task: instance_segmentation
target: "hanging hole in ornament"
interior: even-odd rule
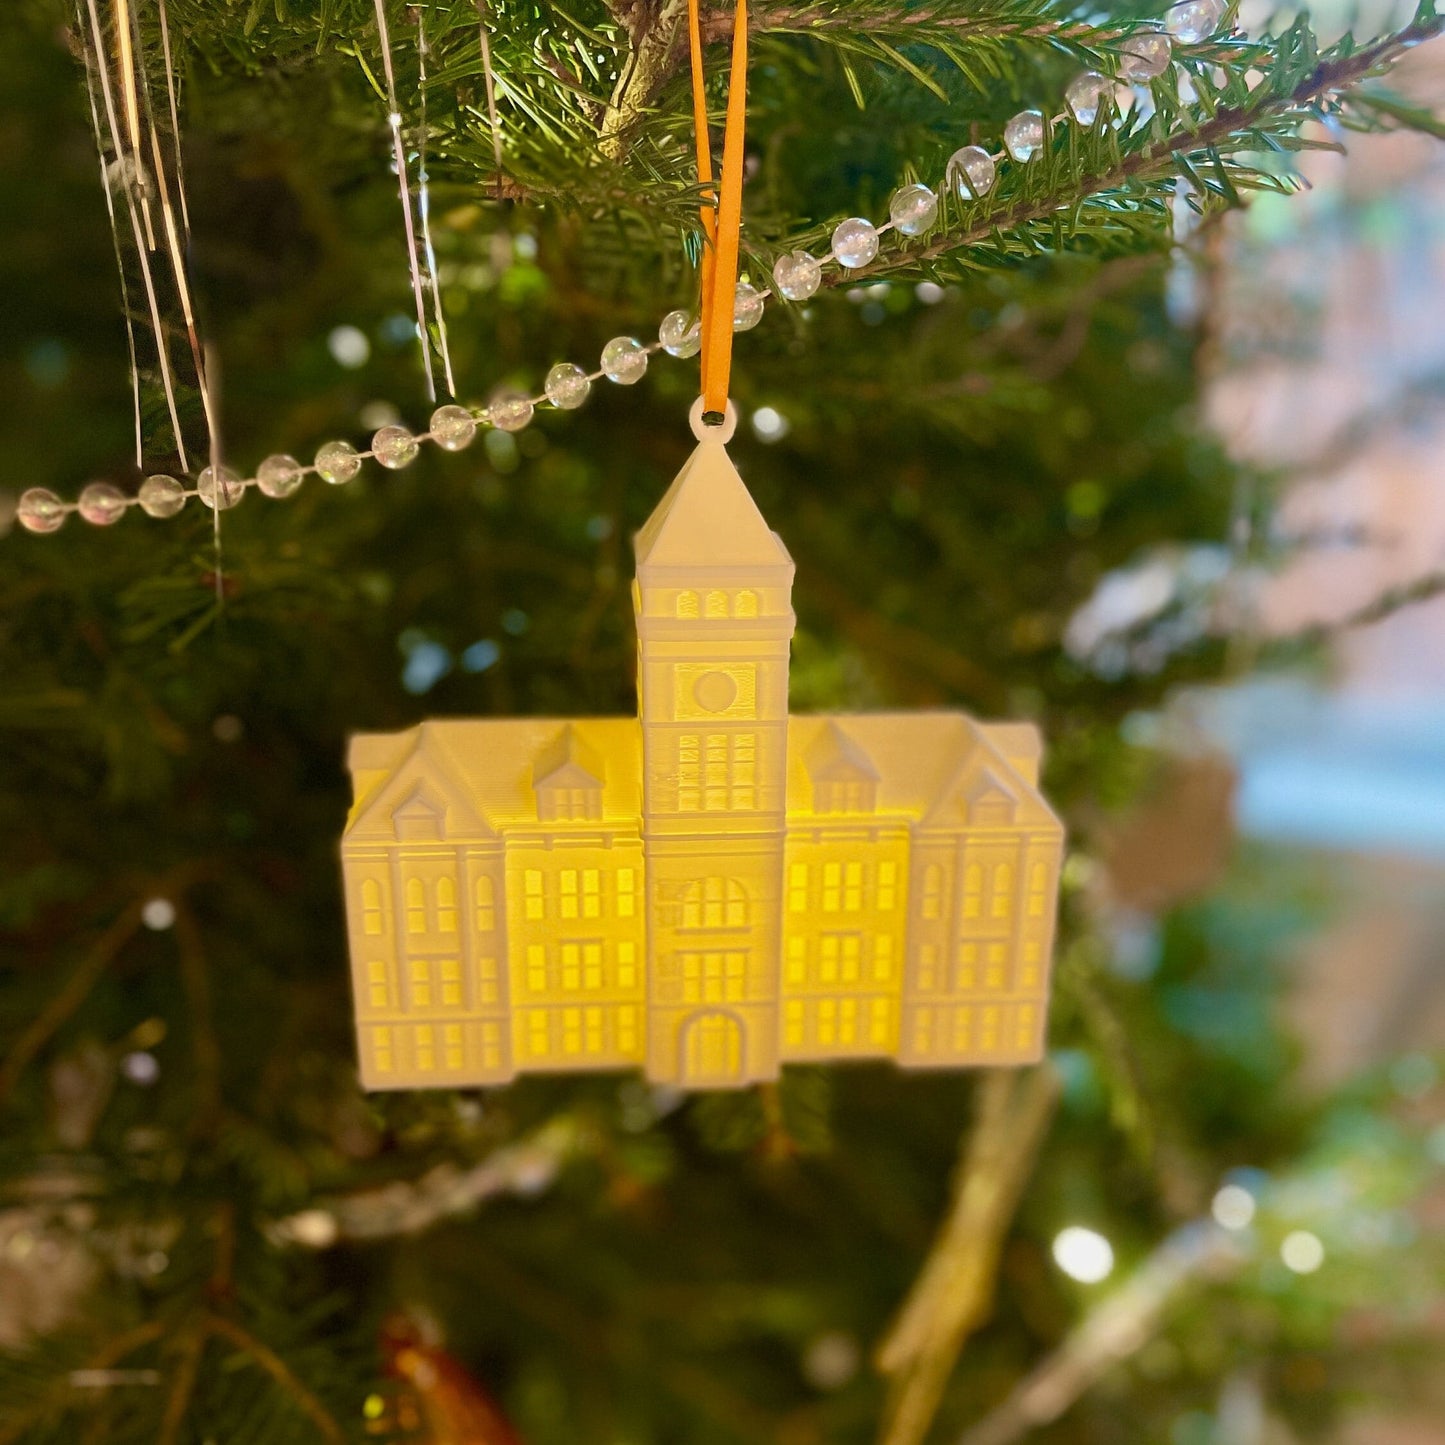
[[[737,409],[731,401],[727,401],[725,413],[704,412],[704,399],[700,396],[692,405],[689,412],[689,422],[694,436],[700,441],[714,441],[724,444],[731,440],[736,429],[738,418]]]

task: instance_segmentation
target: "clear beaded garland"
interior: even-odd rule
[[[876,257],[879,246],[879,232],[867,218],[853,217],[840,222],[832,234],[832,255],[843,267],[855,269],[865,266]]]
[[[762,294],[754,287],[746,282],[739,282],[735,291],[733,319],[733,328],[735,332],[743,332],[755,328],[763,319],[765,304]]]
[[[93,525],[106,526],[114,524],[124,515],[127,504],[124,494],[111,483],[98,482],[87,485],[82,491],[78,499],[77,509],[82,518]]]
[[[339,440],[326,443],[316,453],[315,466],[317,472],[328,484],[339,485],[349,482],[357,475],[361,467],[361,456],[350,443]]]
[[[502,431],[513,432],[522,430],[532,421],[535,406],[527,393],[511,388],[504,388],[493,394],[488,406],[488,415],[493,425]]]
[[[936,218],[939,204],[937,195],[927,186],[920,183],[913,183],[899,188],[890,200],[890,221],[894,229],[903,235],[912,236],[918,235],[928,230]]]
[[[151,518],[164,519],[175,515],[183,509],[186,501],[186,490],[182,483],[175,478],[165,474],[153,474],[146,478],[139,489],[138,502],[142,510]]]
[[[659,326],[659,344],[671,356],[685,359],[697,354],[701,346],[701,324],[689,311],[679,308],[666,314]]]
[[[433,440],[446,451],[455,452],[466,448],[474,439],[477,429],[476,419],[466,407],[454,404],[445,404],[435,409],[430,419],[430,433]]]
[[[206,505],[224,510],[237,505],[252,484],[271,499],[290,496],[312,470],[333,486],[348,482],[358,474],[366,454],[390,469],[409,465],[427,439],[448,451],[462,450],[474,439],[480,419],[504,430],[518,430],[530,423],[536,406],[544,402],[564,411],[582,406],[597,375],[627,386],[642,379],[654,350],[689,358],[700,350],[700,325],[690,311],[677,309],[664,317],[657,342],[648,347],[629,335],[614,338],[603,348],[600,370],[592,375],[571,362],[559,362],[549,370],[540,397],[504,389],[484,413],[453,403],[435,408],[427,434],[416,436],[402,426],[385,426],[374,435],[371,452],[362,455],[346,440],[322,445],[311,468],[282,453],[266,458],[249,481],[227,467],[203,469],[192,492],[181,479],[159,473],[146,477],[133,499],[108,483],[89,484],[72,504],[45,488],[29,488],[13,507],[14,518],[30,533],[54,533],[73,510],[95,526],[112,525],[132,504],[156,519],[179,514],[189,496],[198,494]],[[1002,149],[995,154],[973,143],[955,150],[946,167],[944,183],[962,202],[980,199],[995,187],[1000,160],[1026,166],[1047,145],[1050,127],[1069,120],[1088,128],[1114,103],[1115,79],[1089,70],[1072,78],[1064,91],[1064,112],[1049,119],[1041,109],[1021,112],[1004,125]],[[806,301],[822,287],[824,267],[833,261],[846,271],[866,267],[878,254],[881,235],[890,229],[907,238],[926,232],[937,220],[938,196],[923,183],[908,183],[892,194],[888,223],[880,228],[862,216],[846,218],[833,229],[830,254],[820,258],[800,248],[785,252],[774,259],[773,290],[790,301]],[[1141,30],[1119,42],[1116,79],[1132,86],[1152,81],[1169,69],[1174,44],[1195,45],[1215,35],[1230,12],[1230,0],[1183,0],[1166,13],[1162,29]],[[768,293],[745,282],[738,285],[734,307],[734,330],[749,330],[761,321]]]
[[[1027,110],[1012,117],[1006,124],[1004,130],[1004,145],[1010,157],[1016,162],[1027,163],[1043,148],[1045,136],[1045,118],[1040,110]]]
[[[591,379],[581,367],[569,362],[560,362],[551,367],[546,376],[544,387],[545,397],[555,407],[565,410],[576,409],[583,405],[591,389]]]
[[[375,431],[372,442],[372,453],[378,463],[390,470],[398,470],[409,466],[416,458],[419,452],[419,444],[416,438],[406,427],[398,425],[386,425]]]
[[[822,266],[816,257],[801,249],[779,255],[773,267],[774,284],[781,295],[790,301],[803,301],[813,296],[819,289],[822,279]]]
[[[967,145],[954,152],[947,166],[948,182],[960,199],[967,200],[982,197],[993,187],[996,177],[996,163],[994,157],[979,145]]]
[[[30,532],[42,534],[56,531],[63,525],[68,511],[61,500],[54,492],[44,488],[30,488],[21,495],[17,507],[17,517],[23,527]]]
[[[245,483],[236,471],[226,466],[215,467],[207,466],[199,475],[197,481],[197,492],[204,504],[220,512],[235,507],[245,498]]]
[[[301,465],[294,457],[284,454],[275,454],[265,458],[257,469],[255,480],[259,490],[266,496],[273,499],[284,499],[294,494],[304,480],[305,472]]]
[[[648,367],[648,352],[641,342],[632,337],[620,336],[608,341],[601,354],[601,369],[610,381],[623,385],[631,385],[641,380]]]

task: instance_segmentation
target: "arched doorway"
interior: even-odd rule
[[[740,1021],[734,1014],[715,1010],[697,1013],[685,1022],[682,1032],[682,1084],[693,1087],[725,1086],[743,1082],[743,1029]]]

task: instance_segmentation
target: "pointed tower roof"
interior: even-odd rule
[[[735,566],[791,566],[791,560],[781,540],[770,529],[720,442],[701,441],[634,541],[638,567]]]

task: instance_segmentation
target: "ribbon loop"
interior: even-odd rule
[[[702,262],[701,357],[701,391],[704,416],[723,416],[727,407],[730,376],[734,301],[739,253],[746,103],[747,33],[746,0],[736,0],[733,41],[720,182],[714,187],[709,139],[698,0],[689,0],[689,31],[695,135],[699,179],[704,188],[701,221],[706,243]]]

